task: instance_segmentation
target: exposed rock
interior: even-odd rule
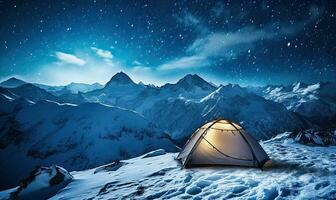
[[[312,145],[326,146],[331,145],[336,145],[336,131],[319,131],[311,129],[307,129],[309,130],[304,130],[292,132],[289,136],[290,137],[294,139],[296,141],[303,144]]]

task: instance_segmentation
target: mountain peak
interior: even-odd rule
[[[9,87],[11,88],[20,86],[24,84],[26,84],[26,82],[21,80],[14,77],[12,77],[8,79],[7,80],[0,83],[1,86],[5,87]]]
[[[118,72],[118,73],[114,75],[106,85],[106,86],[111,85],[117,84],[118,85],[135,84],[132,80],[126,73],[122,72]]]
[[[202,78],[196,74],[188,74],[185,76],[176,83],[176,85],[180,85],[181,86],[185,89],[189,90],[193,88],[195,86],[197,86],[201,88],[207,90],[214,89],[216,88]]]

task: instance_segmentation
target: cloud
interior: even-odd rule
[[[249,28],[240,29],[234,32],[221,32],[213,33],[201,38],[196,39],[188,48],[187,51],[192,54],[201,56],[206,57],[227,57],[233,54],[238,54],[243,51],[254,46],[255,43],[259,41],[268,40],[272,39],[278,36],[279,34],[278,32],[270,31],[263,29],[258,30],[253,27],[247,27]]]
[[[151,71],[151,68],[146,66],[136,66],[130,69],[134,70],[132,71],[141,72],[147,72]]]
[[[163,64],[158,67],[159,70],[167,70],[180,69],[197,68],[205,66],[209,64],[209,62],[206,57],[198,56],[185,56],[171,61],[167,63]]]
[[[96,54],[97,55],[102,58],[105,59],[112,59],[113,57],[112,53],[110,51],[101,49],[95,47],[91,47],[91,48]]]
[[[55,54],[58,59],[63,63],[72,64],[81,66],[86,64],[86,61],[83,60],[76,56],[75,55],[62,52],[56,52]]]

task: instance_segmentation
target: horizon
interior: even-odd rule
[[[72,84],[86,84],[90,85],[97,84],[104,86],[112,79],[112,77],[119,73],[123,73],[127,75],[134,83],[138,84],[142,83],[145,85],[153,85],[156,87],[161,87],[167,84],[175,84],[180,80],[184,78],[188,75],[196,75],[203,79],[205,81],[217,87],[229,85],[238,85],[241,87],[265,87],[270,85],[273,86],[287,86],[294,85],[298,83],[301,83],[309,85],[320,83],[335,83],[335,81],[321,81],[309,83],[301,81],[298,81],[286,84],[276,84],[256,85],[244,85],[236,83],[226,82],[228,83],[216,83],[210,80],[209,80],[202,76],[196,73],[192,74],[192,73],[185,74],[174,81],[170,82],[166,82],[160,85],[159,85],[152,83],[147,83],[141,80],[135,80],[128,74],[122,71],[119,71],[112,75],[107,81],[103,83],[95,82],[91,83],[83,82],[71,82],[60,85],[52,85],[44,83],[38,82],[30,81],[23,79],[18,76],[11,76],[6,78],[2,78],[0,79],[0,83],[7,81],[13,78],[19,80],[32,84],[39,84],[56,87],[61,86],[66,86]]]

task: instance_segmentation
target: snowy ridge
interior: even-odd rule
[[[260,143],[273,160],[262,170],[257,168],[223,167],[203,168],[183,169],[175,159],[176,153],[155,153],[150,157],[142,156],[122,161],[122,166],[108,170],[95,172],[98,168],[83,171],[71,172],[74,180],[50,199],[71,199],[75,198],[86,199],[94,198],[105,199],[115,198],[120,199],[126,198],[137,199],[222,199],[234,198],[243,199],[334,199],[336,195],[336,168],[334,164],[336,158],[334,154],[336,147],[325,148],[321,147],[312,147],[299,144],[288,138],[288,133],[284,133],[270,140]],[[0,195],[5,196],[9,192],[3,191]]]

